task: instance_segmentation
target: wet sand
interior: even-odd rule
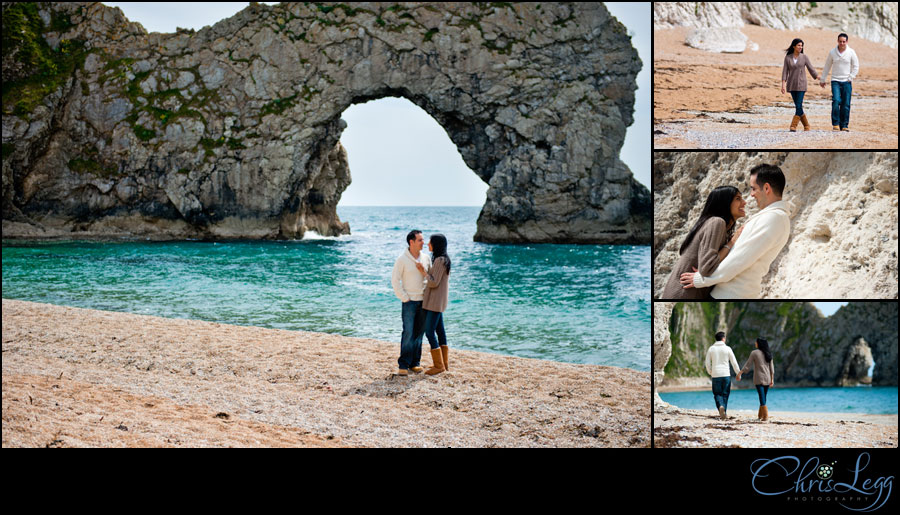
[[[691,48],[683,43],[689,28],[656,29],[654,36],[654,148],[872,148],[893,149],[898,147],[898,96],[897,49],[856,38],[849,43],[860,57],[860,71],[854,84],[849,133],[833,133],[830,124],[831,89],[828,84],[823,90],[807,73],[808,89],[803,105],[813,130],[790,133],[788,129],[794,110],[790,95],[780,91],[782,65],[786,49],[793,37],[801,37],[805,43],[805,49],[818,73],[822,72],[828,51],[836,45],[836,33],[819,29],[804,29],[800,31],[783,31],[747,25],[740,30],[760,46],[760,50],[735,54],[713,53]]]
[[[2,446],[7,447],[254,447],[285,446],[312,447],[650,447],[650,373],[627,369],[510,357],[451,348],[450,371],[434,376],[414,375],[404,378],[394,375],[399,344],[329,334],[278,330],[91,310],[2,299]],[[431,364],[427,343],[423,351],[423,364]]]

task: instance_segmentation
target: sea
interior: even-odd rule
[[[766,402],[771,411],[846,413],[867,414],[898,414],[898,386],[882,386],[779,388],[776,386],[769,389]],[[716,410],[711,389],[702,391],[660,393],[661,400],[683,409],[703,409]],[[758,394],[755,389],[731,390],[728,403],[728,410],[757,410],[759,406]]]
[[[405,235],[412,229],[422,230],[426,238],[438,232],[447,236],[451,267],[449,305],[443,316],[450,347],[571,363],[615,366],[649,372],[651,364],[650,246],[621,245],[486,244],[473,242],[480,207],[338,207],[338,216],[351,224],[351,235],[324,237],[311,233],[296,241],[159,242],[143,241],[2,241],[2,297],[68,306],[279,329],[312,331],[397,342],[398,354],[401,331],[401,303],[392,290],[390,279],[394,261],[406,248]]]

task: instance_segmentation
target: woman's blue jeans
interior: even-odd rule
[[[790,91],[793,101],[795,105],[795,116],[801,116],[804,114],[802,105],[805,91]]]
[[[441,346],[447,346],[447,341],[443,321],[443,314],[440,312],[436,312],[427,310],[423,310],[425,314],[425,335],[429,343],[432,350],[437,349]]]
[[[757,390],[759,398],[760,406],[766,406],[766,400],[767,394],[769,387],[768,385],[756,385]]]

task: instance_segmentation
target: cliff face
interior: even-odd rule
[[[368,3],[330,5],[287,3],[274,6],[255,4],[209,28],[172,34],[148,33],[117,10],[95,3],[3,4],[4,54],[3,134],[3,231],[5,236],[100,235],[225,238],[296,238],[311,229],[330,235],[349,232],[334,210],[351,177],[339,139],[345,124],[339,115],[352,104],[388,96],[404,96],[421,107],[444,127],[469,167],[490,186],[478,223],[477,240],[499,242],[648,243],[650,235],[650,195],[617,156],[632,120],[635,80],[641,64],[625,30],[599,3],[568,4]]]
[[[654,197],[654,296],[659,296],[678,257],[678,249],[691,226],[698,219],[708,194],[717,186],[732,185],[741,190],[747,203],[746,210],[748,217],[759,211],[755,200],[749,197],[749,170],[758,164],[766,163],[781,166],[786,178],[784,199],[793,205],[790,239],[772,265],[762,284],[761,298],[898,298],[898,228],[897,153],[777,152],[722,153],[712,152],[655,152],[653,165]]]
[[[857,2],[851,3],[817,2],[654,2],[654,28],[666,28],[685,26],[694,27],[701,31],[720,29],[731,29],[736,34],[740,34],[739,27],[749,24],[770,28],[795,31],[810,27],[832,30],[836,33],[845,32],[853,38],[857,37],[896,48],[898,40],[897,4],[893,2]]]
[[[669,342],[659,338],[659,347],[671,356],[664,364],[654,363],[656,373],[664,372],[666,380],[694,377],[707,378],[704,362],[707,349],[713,344],[715,332],[726,332],[726,342],[734,351],[740,366],[744,365],[758,337],[767,338],[776,361],[775,383],[784,386],[835,386],[868,383],[868,370],[874,361],[875,366],[871,379],[872,385],[897,385],[898,313],[897,304],[884,302],[851,302],[826,319],[811,303],[738,302],[734,303],[674,303],[669,320],[657,319],[669,334]],[[744,386],[752,385],[752,375],[743,379]]]

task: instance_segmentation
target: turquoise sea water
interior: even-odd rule
[[[888,414],[898,414],[898,387],[866,387],[800,388],[770,388],[765,402],[771,411],[823,412],[836,413]],[[659,393],[663,401],[684,409],[716,409],[711,390],[705,391]],[[732,390],[728,402],[728,410],[757,410],[759,403],[756,390]]]
[[[451,347],[567,362],[618,366],[644,371],[650,370],[650,246],[550,245],[498,245],[472,242],[480,207],[387,208],[383,207],[339,207],[340,219],[350,222],[352,235],[335,238],[307,238],[302,241],[174,242],[2,242],[2,297],[96,309],[283,329],[317,331],[400,342],[400,303],[390,286],[390,275],[395,260],[405,248],[405,235],[412,229],[445,234],[453,264],[445,325]]]

